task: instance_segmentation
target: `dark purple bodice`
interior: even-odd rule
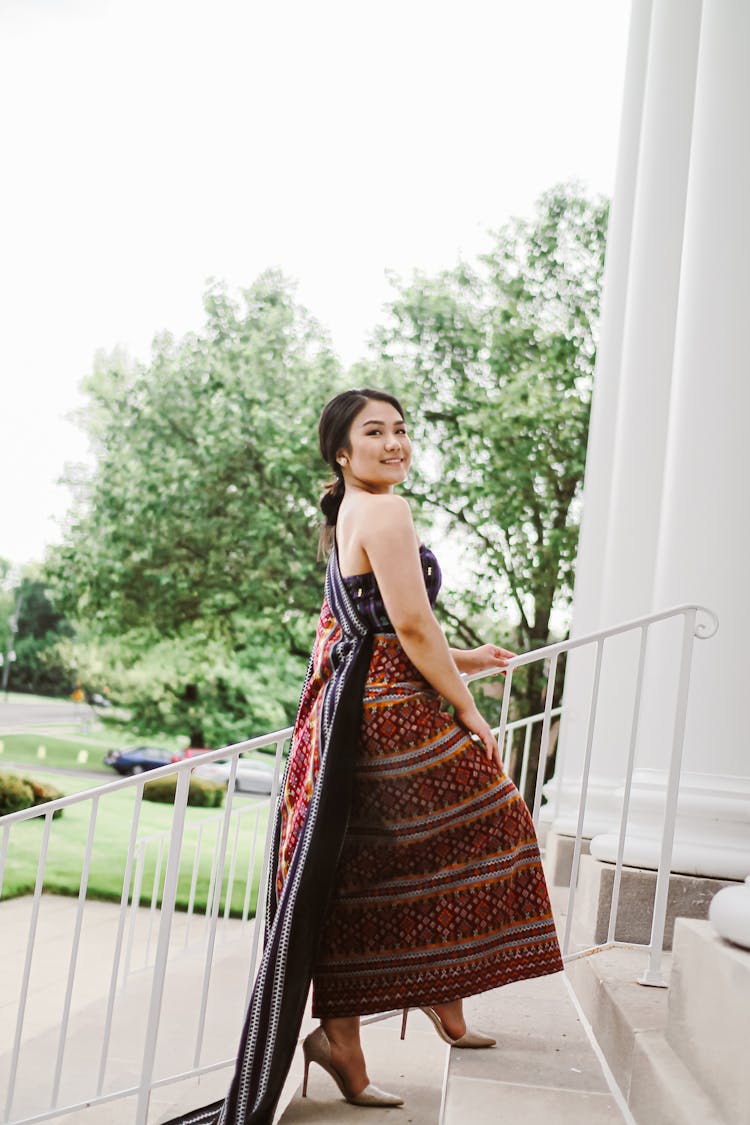
[[[393,627],[388,617],[374,573],[372,571],[342,578],[360,616],[368,627],[376,631],[393,631]],[[434,607],[442,581],[442,576],[436,556],[428,547],[421,545],[419,549],[425,584],[430,604]]]

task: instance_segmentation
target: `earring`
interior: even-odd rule
[[[344,466],[347,462],[346,463],[346,458],[339,458],[337,463],[341,466]]]

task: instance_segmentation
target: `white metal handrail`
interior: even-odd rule
[[[558,656],[576,649],[594,645],[596,655],[581,782],[581,789],[562,949],[564,960],[571,961],[610,946],[627,945],[649,951],[648,964],[638,983],[660,987],[667,986],[661,969],[673,846],[676,826],[678,798],[694,639],[710,639],[716,633],[719,624],[717,615],[706,607],[691,603],[632,619],[627,622],[516,656],[508,664],[497,740],[502,740],[509,725],[507,721],[514,669],[549,659],[544,722],[539,759],[540,763],[546,760]],[[668,776],[665,799],[665,813],[654,897],[651,936],[649,944],[618,942],[614,938],[622,875],[623,862],[643,695],[642,691],[649,630],[657,623],[683,618],[677,690]],[[624,785],[607,941],[581,950],[571,950],[574,913],[579,871],[604,649],[606,640],[629,633],[639,634],[640,641],[635,690]],[[544,770],[539,767],[533,812],[534,823],[538,828]],[[489,670],[471,678],[476,679],[492,674]],[[707,621],[698,621],[699,614],[704,614]]]
[[[224,875],[229,828],[233,815],[233,792],[239,755],[273,745],[275,753],[271,793],[278,791],[283,750],[292,732],[290,727],[227,747],[103,785],[94,789],[73,794],[0,818],[0,896],[8,857],[11,831],[22,823],[43,818],[43,830],[21,980],[13,1043],[8,1064],[7,1089],[3,1121],[40,1121],[116,1097],[138,1094],[138,1121],[145,1121],[155,1053],[181,857],[191,770],[201,764],[232,758],[225,809],[215,820],[220,830],[212,861],[212,885],[207,904],[207,927],[200,1007],[191,1073],[201,1074],[231,1060],[201,1064],[203,1025],[209,995],[220,899]],[[90,812],[86,848],[83,859],[74,929],[48,1109],[13,1118],[13,1109],[32,965],[34,957],[50,836],[55,812],[88,804]],[[124,790],[135,790],[135,795],[118,918],[111,959],[110,981],[106,996],[97,1079],[89,1096],[60,1106],[58,1102],[70,1019],[73,989],[79,967],[79,944],[84,916],[98,816],[102,801]],[[115,1095],[104,1090],[121,966],[126,945],[127,910],[134,894],[139,842],[138,829],[145,785],[153,780],[177,774],[177,783],[160,908],[150,1001],[139,1085],[120,1089]],[[271,838],[267,831],[255,913],[262,916]],[[257,958],[259,927],[254,926],[249,957],[250,977]],[[155,877],[151,903],[153,919],[158,881]]]
[[[278,793],[282,756],[292,728],[281,730],[105,785],[0,818],[0,897],[12,832],[31,820],[44,820],[12,1048],[10,1054],[4,1120],[11,1125],[31,1125],[92,1104],[136,1096],[135,1124],[145,1125],[151,1090],[231,1064],[233,1059],[203,1059],[203,1032],[210,992],[226,866],[229,859],[223,916],[227,919],[236,872],[237,836],[240,811],[232,804],[239,754],[273,745],[275,752],[271,805]],[[642,699],[643,672],[649,631],[658,622],[682,618],[683,628],[679,660],[679,679],[662,844],[656,884],[651,942],[643,947],[649,958],[643,983],[663,984],[660,970],[693,640],[713,636],[718,624],[712,612],[697,605],[684,605],[513,657],[506,669],[498,734],[503,755],[508,755],[518,734],[524,739],[517,784],[523,789],[529,772],[535,730],[541,725],[532,816],[538,826],[553,720],[561,716],[561,708],[553,706],[560,656],[589,645],[595,653],[594,684],[588,718],[579,810],[563,948],[567,961],[607,945],[623,944],[614,939]],[[607,640],[629,633],[640,637],[640,652],[624,782],[625,788],[607,943],[584,950],[572,949],[571,932],[596,723],[600,677]],[[59,809],[75,809],[88,804],[89,820],[63,1004],[48,1106],[13,1112],[32,964],[34,958],[48,852],[54,844],[53,815]],[[61,1102],[60,1096],[74,985],[79,967],[79,946],[102,802],[123,791],[133,791],[134,801],[102,1033],[97,1078],[84,1097]],[[202,944],[203,975],[191,1064],[178,1073],[155,1075],[155,1060],[166,977],[175,957],[172,929],[184,844],[195,832],[201,842],[210,823],[216,828]],[[149,924],[157,929],[153,966],[150,962],[150,938],[145,960],[152,977],[139,1080],[113,1091],[105,1089],[113,1025],[122,985],[132,961],[132,934],[142,890],[146,847],[156,847],[158,856],[151,892]],[[198,765],[229,758],[232,762],[224,811],[195,825],[190,822],[187,803],[191,770]],[[144,786],[149,781],[176,774],[177,782],[171,827],[163,833],[138,834]],[[547,666],[545,705],[541,712],[509,722],[514,671],[537,662]],[[256,917],[263,916],[271,847],[270,816],[262,856]],[[254,926],[247,967],[245,998],[249,995],[258,954],[260,926]],[[188,906],[187,933],[195,910],[195,888],[201,848],[196,845]],[[255,851],[248,865],[242,919],[249,918]],[[465,677],[470,683],[498,673],[493,670]],[[230,846],[231,826],[235,826],[234,843]],[[705,613],[707,624],[697,618]]]

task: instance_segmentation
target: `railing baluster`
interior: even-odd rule
[[[582,775],[581,796],[572,863],[566,920],[562,952],[564,956],[568,953],[570,946],[575,900],[580,862],[581,848],[593,744],[594,731],[598,702],[604,639],[600,637],[596,646],[596,659],[587,733],[586,746]]]
[[[259,817],[261,805],[259,804],[255,809],[254,823],[245,893],[243,905],[242,921],[247,922],[249,914],[250,902],[254,877],[254,872],[255,858],[257,850],[257,841],[259,822]]]
[[[217,851],[217,872],[215,882],[214,898],[211,904],[211,912],[204,968],[194,1059],[194,1066],[200,1065],[205,1019],[207,1007],[215,943],[216,927],[220,903],[225,857],[238,763],[238,755],[232,761],[227,786],[226,808],[221,826],[221,841]]]
[[[508,718],[510,699],[512,690],[513,668],[511,665],[507,671],[504,679],[500,721],[498,728],[497,740],[498,746],[502,746],[504,742],[506,730],[508,725]]]
[[[558,654],[556,653],[552,656],[548,672],[544,712],[537,770],[537,774],[532,816],[535,827],[538,826],[540,808],[550,737],[550,723],[556,678]]]
[[[208,936],[210,925],[210,918],[213,912],[213,905],[216,892],[216,885],[219,851],[220,829],[220,823],[217,823],[214,839],[208,889],[204,916],[205,922],[206,936]]]
[[[123,888],[120,905],[120,911],[113,955],[110,983],[102,1042],[102,1046],[96,1091],[98,1096],[102,1095],[110,1042],[115,999],[123,939],[125,921],[136,841],[143,796],[144,778],[139,777],[136,790],[129,842],[123,879]]]
[[[160,915],[160,921],[152,983],[148,1019],[144,1041],[143,1059],[136,1111],[135,1125],[146,1125],[154,1067],[172,925],[179,875],[181,852],[191,774],[190,770],[184,770],[178,777],[173,808],[174,814]]]
[[[2,892],[4,880],[4,875],[7,857],[10,832],[10,825],[6,825],[3,830],[2,845],[0,848],[0,900],[2,897]]]
[[[533,725],[530,722],[525,725],[525,730],[520,777],[517,787],[520,793],[524,793],[526,785],[530,755],[531,741]]]
[[[148,966],[155,914],[158,900],[158,896],[161,880],[161,873],[163,861],[164,839],[162,835],[158,842],[157,858],[154,871],[149,916],[149,921],[144,958],[144,967]]]
[[[50,1108],[55,1108],[59,1092],[74,983],[77,966],[81,931],[86,897],[99,803],[99,797],[94,794],[89,821],[89,826],[80,882],[75,924],[70,957],[67,981],[59,1034],[57,1055],[54,1073]]]
[[[225,900],[224,919],[227,923],[230,917],[231,905],[235,876],[241,821],[239,816],[235,816],[236,821],[233,845],[228,880],[227,890]]]
[[[145,862],[146,841],[142,841],[138,849],[130,905],[130,916],[128,930],[128,937],[123,968],[122,985],[125,986],[129,977],[135,938]]]
[[[189,940],[189,935],[192,924],[200,862],[200,858],[202,847],[203,831],[204,825],[201,823],[198,828],[191,880],[188,905],[185,933],[185,947],[187,948]]]
[[[639,729],[643,684],[648,637],[648,626],[643,626],[640,631],[641,635],[637,668],[633,715],[629,742],[619,834],[608,929],[607,943],[615,941],[616,919],[619,899],[625,844]]]
[[[514,726],[510,725],[506,728],[505,746],[498,742],[502,761],[506,772],[510,777],[510,766],[515,730]]]
[[[661,968],[672,855],[677,814],[677,808],[693,649],[697,611],[694,607],[684,614],[682,645],[672,744],[668,777],[663,831],[654,901],[649,963],[638,983],[660,987],[666,987]]]
[[[52,812],[46,812],[38,864],[27,943],[21,982],[20,998],[8,1082],[8,1089],[5,1110],[5,1120],[9,1122],[13,1103],[23,1028],[25,1016],[31,968],[34,953],[40,903],[46,867],[46,859],[53,816]]]
[[[255,972],[260,936],[264,926],[267,890],[269,880],[270,850],[273,842],[272,837],[276,802],[278,798],[281,774],[281,764],[286,737],[281,737],[277,740],[274,764],[274,772],[269,806],[267,828],[256,905],[250,956],[248,981],[246,991],[245,1008],[249,1004]]]

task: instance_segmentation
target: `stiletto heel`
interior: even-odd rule
[[[404,1007],[403,1012],[401,1030],[400,1036],[401,1040],[405,1039],[406,1032],[407,1020],[409,1009]]]
[[[316,1062],[333,1078],[346,1101],[353,1105],[379,1107],[395,1107],[403,1104],[403,1099],[369,1084],[356,1095],[349,1095],[343,1075],[334,1067],[331,1061],[330,1043],[322,1027],[319,1027],[304,1039],[302,1044],[305,1066],[302,1096],[306,1096],[308,1072],[310,1062]]]
[[[431,1021],[441,1039],[452,1047],[471,1049],[479,1049],[492,1047],[496,1045],[496,1039],[473,1032],[468,1029],[461,1037],[455,1038],[448,1033],[438,1013],[432,1007],[421,1007],[420,1009]],[[407,1008],[405,1009],[402,1024],[402,1030],[401,1039],[405,1036]]]

